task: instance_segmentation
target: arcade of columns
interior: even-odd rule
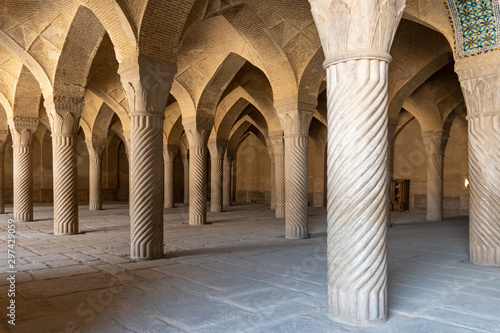
[[[160,31],[165,35],[176,35],[178,46],[168,48],[169,37],[146,36],[161,10],[145,4],[140,34],[123,12],[115,16],[119,6],[112,1],[87,1],[73,3],[74,22],[92,24],[84,41],[78,39],[78,24],[71,24],[52,73],[37,62],[37,58],[2,30],[0,37],[2,52],[17,60],[26,73],[18,77],[20,85],[24,75],[38,82],[52,137],[54,197],[54,235],[79,233],[77,186],[77,137],[81,124],[98,123],[97,116],[88,122],[89,92],[109,105],[122,121],[121,135],[127,148],[130,166],[130,189],[131,257],[138,260],[163,258],[163,208],[174,208],[174,160],[179,154],[184,168],[184,202],[189,204],[189,225],[207,224],[206,188],[208,163],[211,171],[211,212],[220,212],[230,204],[236,145],[230,140],[240,116],[225,102],[242,96],[231,96],[229,85],[248,60],[267,75],[272,89],[272,100],[264,92],[250,93],[252,84],[244,81],[240,88],[264,115],[267,128],[266,143],[271,163],[271,208],[285,221],[284,236],[289,239],[308,238],[308,141],[312,119],[318,119],[318,97],[325,86],[322,65],[326,71],[327,177],[328,272],[328,300],[332,319],[354,325],[373,325],[386,321],[387,314],[386,229],[388,225],[388,183],[391,173],[392,142],[401,125],[398,115],[403,106],[421,121],[427,162],[427,220],[436,222],[443,219],[443,172],[444,154],[449,135],[446,118],[426,122],[410,100],[418,98],[418,88],[451,60],[440,51],[411,80],[391,81],[391,68],[404,67],[396,56],[400,50],[397,31],[402,17],[430,23],[438,11],[427,10],[435,1],[409,1],[399,0],[310,0],[310,12],[293,9],[301,13],[293,23],[309,44],[317,43],[285,64],[283,49],[277,50],[269,36],[264,36],[243,18],[261,16],[271,30],[287,18],[276,19],[276,12],[243,5],[244,1],[232,1],[231,6],[241,6],[239,11],[214,11],[216,1],[174,2],[191,26],[183,31]],[[500,58],[495,51],[466,57],[455,56],[455,65],[465,101],[469,124],[470,220],[470,260],[479,265],[500,266],[500,134],[500,99],[495,92],[500,86]],[[2,105],[6,113],[13,147],[14,217],[17,221],[33,221],[33,140],[41,119],[33,112],[18,112],[19,108],[38,109],[41,99],[20,101],[33,92],[20,89],[15,102],[3,92]],[[89,159],[89,210],[102,210],[102,179],[103,151],[107,148],[106,134],[90,131],[86,136]],[[99,77],[91,65],[106,32],[114,47],[114,73],[106,84],[89,83],[90,72]],[[165,136],[165,128],[185,134],[185,143]],[[215,37],[221,40],[214,50],[198,56],[195,51],[206,48]],[[241,38],[230,24],[240,25],[253,40]],[[0,149],[2,153],[9,133],[4,128],[0,133]],[[75,74],[73,57],[88,66]],[[449,26],[434,28],[449,39],[452,34]],[[89,44],[83,55],[70,42]],[[121,89],[106,91],[112,80],[121,82]],[[3,158],[0,153],[0,185],[3,189]],[[0,211],[4,212],[3,190],[0,194]],[[257,44],[267,45],[266,51],[259,54]],[[205,40],[195,40],[200,31],[205,31]],[[174,106],[181,117],[170,119]],[[265,57],[279,59],[270,64],[265,63]],[[448,115],[457,107],[456,103],[447,108]],[[175,97],[176,103],[169,102],[169,93]],[[108,21],[111,14],[117,22]],[[153,22],[145,22],[148,14]],[[210,29],[202,20],[210,21]]]

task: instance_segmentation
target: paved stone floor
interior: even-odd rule
[[[17,268],[16,295],[17,315],[15,329],[6,324],[7,278],[0,279],[0,288],[2,316],[0,331],[29,333],[46,332],[306,332],[500,332],[500,269],[478,266],[468,263],[468,232],[467,217],[448,218],[442,223],[426,223],[422,214],[399,213],[393,215],[394,227],[388,231],[389,319],[383,326],[362,329],[341,326],[330,321],[327,314],[326,281],[326,209],[310,208],[310,240],[284,240],[284,220],[275,218],[267,206],[255,204],[232,206],[228,212],[207,214],[212,224],[201,226],[187,226],[187,206],[165,210],[165,260],[134,262],[129,259],[129,222],[126,205],[108,203],[103,211],[91,212],[84,206],[80,207],[80,226],[82,233],[74,236],[54,237],[51,206],[35,206],[36,223],[17,223]],[[6,277],[7,237],[7,219],[12,216],[12,207],[7,207],[8,214],[0,216],[1,260],[1,274]]]

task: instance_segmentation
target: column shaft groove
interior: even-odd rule
[[[190,188],[189,199],[189,224],[193,225],[206,224],[206,191],[205,193],[207,182],[206,178],[207,160],[207,147],[190,147],[189,150],[190,154],[189,173],[190,177],[189,184]]]
[[[13,159],[14,201],[14,219],[17,221],[21,221],[25,222],[29,221],[33,221],[33,154],[31,146],[13,146]]]

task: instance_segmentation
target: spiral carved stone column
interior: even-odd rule
[[[175,159],[178,150],[178,146],[172,146],[168,145],[164,147],[163,151],[164,155],[164,192],[164,208],[174,208],[175,206],[174,186],[175,180],[174,176],[175,174]]]
[[[284,147],[283,136],[277,136],[271,138],[271,140],[274,152],[275,162],[275,182],[276,188],[275,193],[276,197],[275,210],[275,218],[285,218],[285,164]]]
[[[182,159],[184,174],[184,200],[183,198],[184,204],[189,204],[189,160],[188,155],[181,155]]]
[[[163,209],[164,187],[157,184],[164,184],[163,155],[163,114],[130,113],[131,125],[131,167],[130,171],[131,177],[131,258],[136,259],[155,259],[164,257],[163,246]]]
[[[189,183],[190,187],[189,194],[189,225],[197,225],[206,224],[207,220],[206,203],[207,169],[207,141],[212,128],[213,122],[207,119],[201,119],[194,122],[187,120],[184,126],[189,145],[189,156],[190,160],[189,167]]]
[[[233,159],[232,154],[228,154],[227,151],[224,158],[223,171],[223,207],[227,207],[231,206],[231,191],[232,167],[232,163]]]
[[[5,214],[5,207],[4,186],[4,155],[5,145],[9,132],[8,130],[0,130],[0,214]]]
[[[106,139],[91,139],[85,141],[88,149],[89,155],[89,210],[102,210],[102,155],[106,145]]]
[[[33,156],[32,145],[34,137],[34,133],[38,125],[38,119],[26,117],[15,117],[9,120],[9,124],[12,136],[13,144],[13,152],[14,208],[14,219],[17,221],[22,221],[26,222],[33,221]]]
[[[275,168],[275,161],[274,152],[272,146],[268,147],[267,148],[271,163],[271,187],[270,210],[274,210],[276,206],[276,197],[275,195],[276,191]]]
[[[211,142],[208,147],[210,153],[211,161],[211,212],[222,212],[223,202],[223,158],[224,154],[227,144],[227,142],[221,144],[219,143]]]
[[[388,188],[387,183],[387,71],[389,55],[386,59],[359,59],[349,60],[327,67],[328,79],[328,161],[328,219],[328,278],[330,310],[337,320],[344,321],[357,325],[370,325],[386,320],[387,311],[386,298],[386,237]],[[348,142],[344,138],[352,138]]]
[[[387,321],[387,290],[386,245],[388,186],[387,166],[388,106],[387,102],[388,66],[391,59],[389,51],[405,5],[405,0],[355,0],[337,3],[333,0],[309,0],[326,59],[324,64],[327,74],[327,109],[328,127],[327,170],[327,233],[328,299],[330,315],[333,320],[357,326],[377,325]]]
[[[500,68],[497,53],[493,52],[457,60],[455,68],[460,80],[467,107],[469,127],[469,172],[470,188],[469,223],[470,261],[475,264],[500,267],[500,116]]]
[[[289,137],[285,135],[285,177],[286,175],[285,188],[286,205],[285,210],[286,222],[285,238],[292,239],[308,238],[308,153],[308,136],[295,136]]]
[[[445,146],[449,135],[439,131],[435,132],[430,131],[422,133],[423,140],[427,151],[427,221],[443,221],[443,172],[444,154]]]

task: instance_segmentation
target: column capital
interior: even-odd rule
[[[284,146],[283,135],[275,135],[270,138],[271,143],[273,148],[274,154],[274,156],[284,156]]]
[[[163,114],[166,106],[169,94],[174,77],[177,71],[177,65],[172,61],[152,56],[144,55],[139,55],[138,58],[127,59],[120,63],[118,71],[128,102],[130,113],[150,113]]]
[[[179,148],[177,145],[164,145],[163,148],[163,157],[165,162],[174,162],[176,156]]]
[[[500,95],[496,93],[500,88],[500,62],[498,58],[499,51],[491,52],[471,57],[457,59],[455,63],[455,70],[458,76],[466,104],[469,117],[492,115],[496,115],[500,114]]]
[[[428,155],[444,155],[444,151],[449,137],[449,133],[444,131],[423,131],[422,134],[422,138]]]
[[[225,151],[228,145],[228,140],[222,139],[219,139],[215,140],[209,140],[208,145],[208,147],[211,159],[223,159]]]
[[[102,154],[105,149],[107,140],[105,139],[97,139],[93,138],[91,139],[86,139],[85,142],[86,143],[90,158],[101,158]]]
[[[234,160],[236,156],[236,151],[231,150],[227,149],[225,155],[225,160],[234,161]]]
[[[65,93],[55,93],[49,98],[44,100],[44,104],[50,123],[52,131],[52,134],[75,135],[78,130],[80,117],[85,103],[84,100],[85,91],[82,87],[81,89],[74,89]]]
[[[206,147],[211,132],[214,124],[214,119],[211,117],[206,117],[198,116],[189,119],[183,120],[183,124],[188,142],[190,148]]]
[[[372,59],[377,58],[384,60],[390,60],[389,51],[405,5],[405,0],[355,0],[347,1],[325,0],[309,0],[314,20],[319,33],[326,59],[324,65],[327,67],[341,61],[366,58]]]
[[[275,101],[275,108],[281,123],[285,137],[292,136],[308,136],[310,124],[316,109],[316,104],[305,103],[296,101],[296,97],[289,100]]]
[[[15,116],[15,117],[8,119],[9,127],[12,135],[13,145],[16,146],[31,146],[33,142],[34,137],[34,133],[38,127],[39,119],[34,117],[27,117]]]
[[[268,154],[272,165],[274,162],[274,149],[272,145],[271,146],[267,146],[266,148],[268,152]]]

